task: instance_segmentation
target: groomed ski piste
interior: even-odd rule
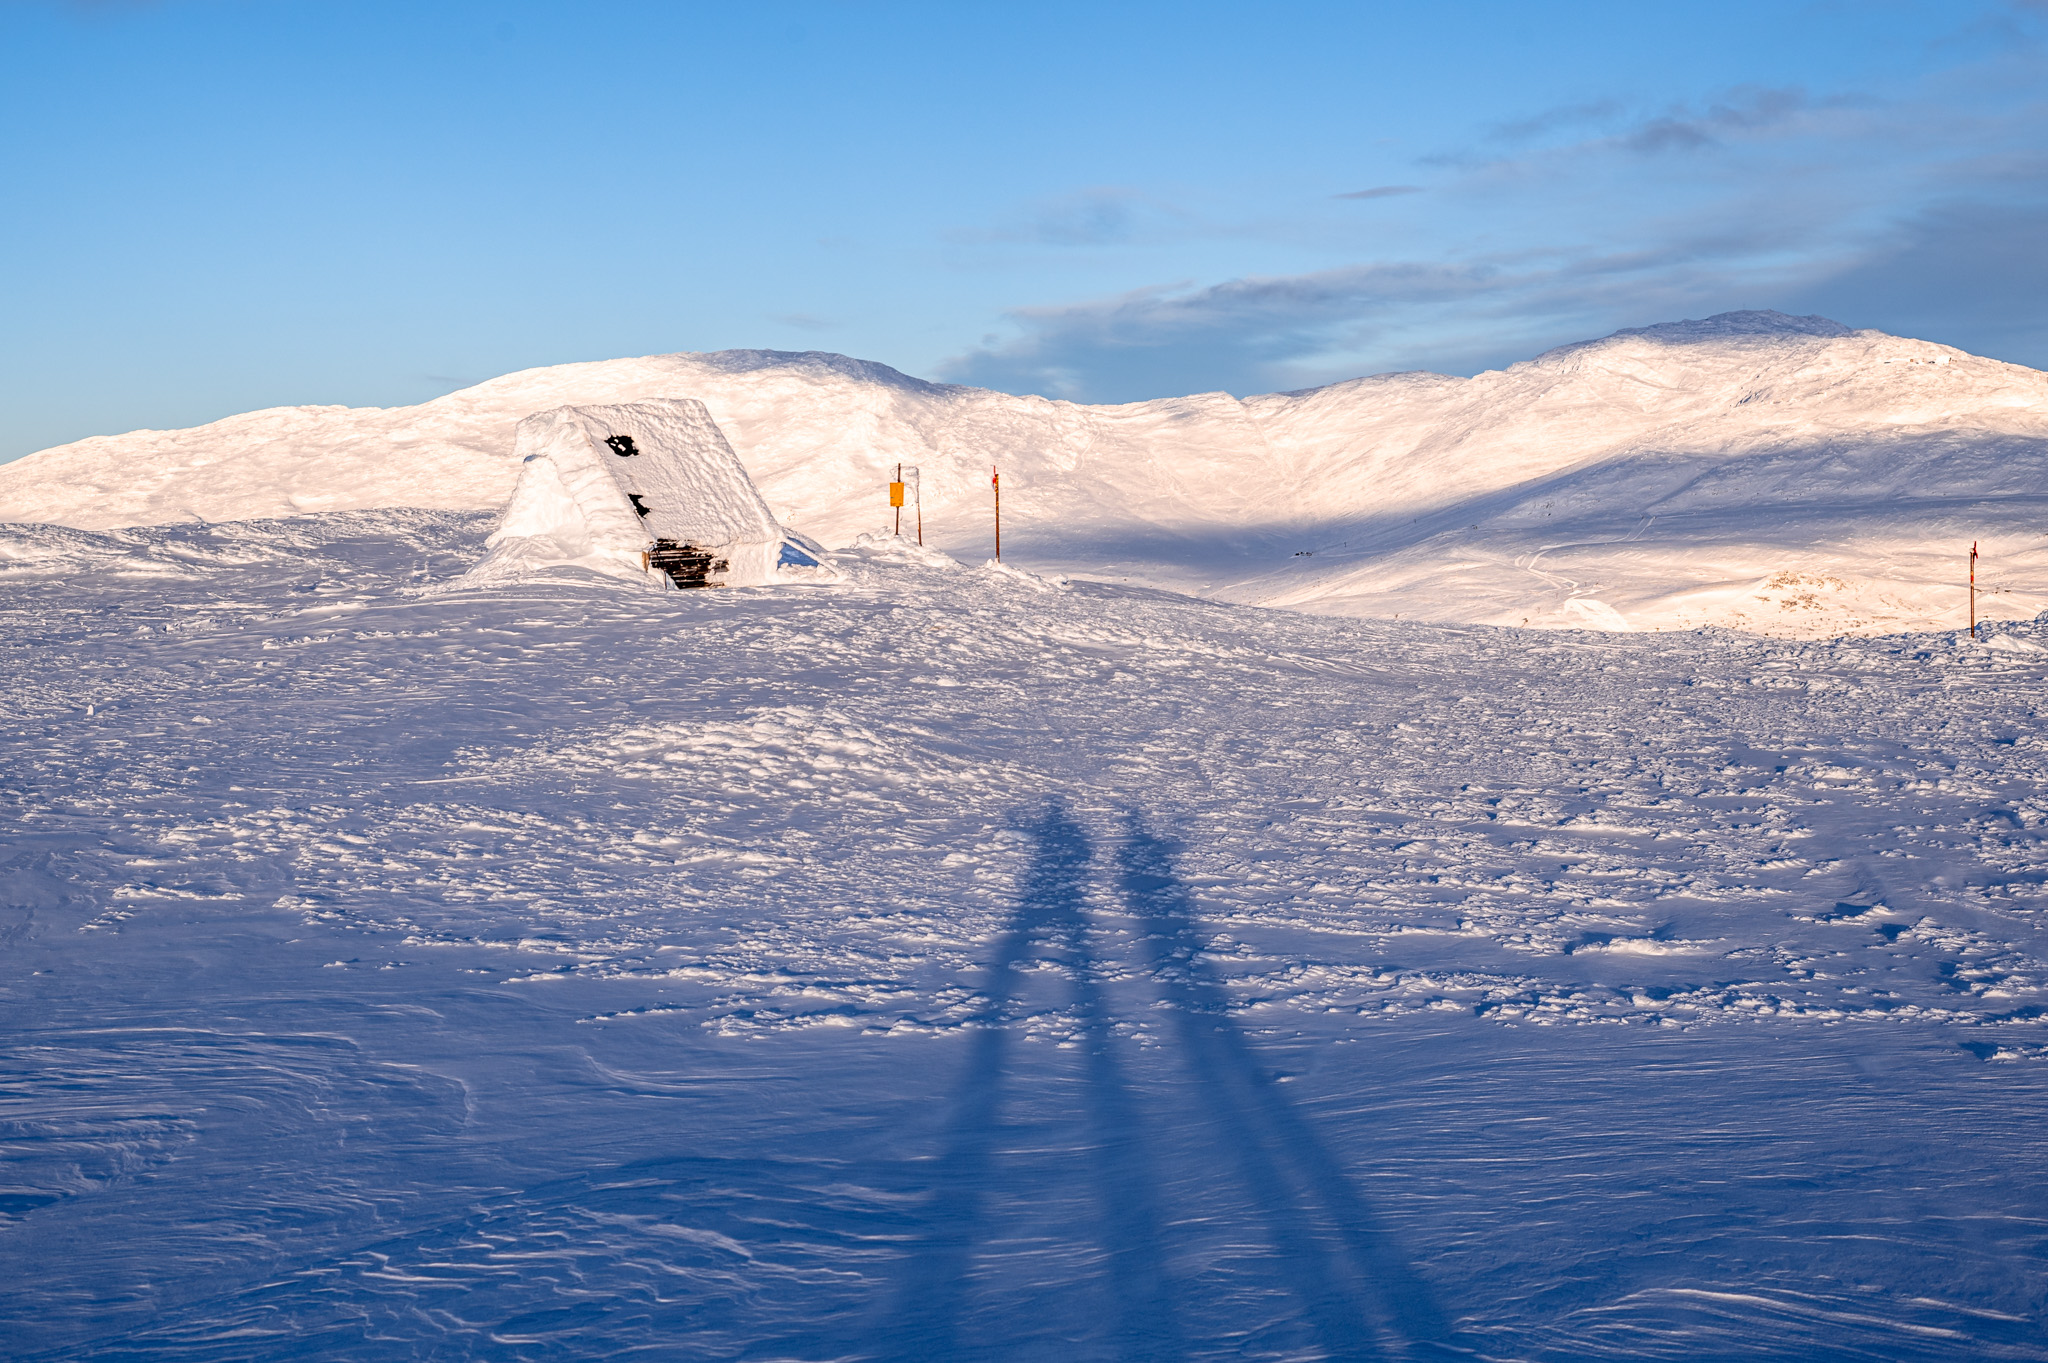
[[[2048,938],[2043,931],[2048,626],[2007,608],[1974,639],[1957,626],[1798,639],[1720,628],[1601,630],[1310,614],[1081,571],[1062,553],[992,566],[967,532],[933,546],[796,515],[708,397],[771,515],[838,548],[774,584],[674,592],[558,558],[484,573],[517,473],[487,509],[346,509],[153,525],[0,527],[0,914],[8,1072],[0,1126],[0,1330],[9,1357],[123,1359],[2041,1359],[2048,1272]],[[528,412],[619,403],[690,397],[557,393]]]

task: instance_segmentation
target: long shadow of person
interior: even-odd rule
[[[955,1360],[1003,1350],[999,1343],[983,1349],[963,1338],[976,1244],[987,1233],[988,1203],[1002,1131],[1002,1097],[1012,1066],[1013,1020],[1025,967],[1056,965],[1071,982],[1077,1041],[1082,1052],[1089,1148],[1075,1152],[1093,1186],[1107,1293],[1114,1318],[1105,1345],[1126,1363],[1164,1363],[1185,1356],[1172,1282],[1164,1259],[1160,1201],[1133,1096],[1113,1045],[1113,1020],[1091,950],[1084,903],[1094,846],[1056,802],[1028,828],[1037,847],[1020,887],[1017,907],[987,971],[969,1057],[961,1079],[944,1149],[932,1176],[925,1233],[914,1253],[891,1319],[878,1333],[876,1359]]]
[[[1120,893],[1128,912],[1137,919],[1187,1063],[1221,1143],[1231,1154],[1323,1353],[1330,1359],[1462,1356],[1431,1293],[1408,1266],[1304,1118],[1276,1088],[1241,1031],[1231,1021],[1226,993],[1203,956],[1190,894],[1173,869],[1174,847],[1151,831],[1140,813],[1130,812],[1118,861]]]
[[[1167,1267],[1161,1201],[1137,1106],[1113,1044],[1111,1013],[1091,945],[1085,902],[1094,849],[1083,830],[1056,803],[1028,828],[1037,844],[1013,914],[988,968],[971,1042],[916,1245],[889,1318],[875,1334],[872,1359],[955,1360],[1008,1352],[1002,1342],[967,1338],[976,1247],[990,1232],[989,1198],[996,1185],[1004,1091],[1013,1077],[1014,1028],[1026,969],[1057,966],[1071,982],[1077,1041],[1083,1051],[1089,1147],[1077,1153],[1093,1186],[1107,1293],[1116,1320],[1105,1343],[1120,1361],[1162,1363],[1187,1356],[1177,1287]],[[1135,920],[1201,1110],[1249,1197],[1320,1353],[1332,1360],[1463,1356],[1430,1292],[1409,1267],[1308,1123],[1275,1087],[1231,1015],[1223,985],[1205,962],[1191,895],[1172,867],[1175,849],[1133,812],[1117,857],[1117,886],[1126,910]]]

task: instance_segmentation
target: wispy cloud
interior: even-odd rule
[[[1804,92],[1796,89],[1750,89],[1738,91],[1726,102],[1717,102],[1698,112],[1675,112],[1646,120],[1619,138],[1622,145],[1633,151],[1650,154],[1676,150],[1682,151],[1715,145],[1731,134],[1764,132],[1786,126],[1794,116],[1812,107]]]
[[[2010,174],[2025,158],[1999,158],[2006,177],[1983,177],[1999,194],[1951,197],[1891,221],[1829,216],[1835,205],[1825,191],[1799,203],[1770,181],[1671,221],[1623,223],[1609,238],[1524,243],[1459,259],[1381,260],[1310,272],[1142,288],[1099,299],[1012,310],[1009,339],[991,339],[941,368],[954,381],[1101,403],[1219,389],[1241,395],[1303,387],[1364,373],[1423,367],[1466,373],[1528,357],[1549,346],[1645,324],[1749,308],[1773,308],[1934,339],[2023,363],[2048,366],[2048,325],[2036,303],[2048,293],[2048,175],[2036,176],[2033,197],[2014,199]]]
[[[1333,198],[1343,200],[1373,200],[1414,194],[1424,192],[1423,187],[1416,185],[1397,184],[1379,186],[1362,190],[1336,194]]]
[[[1251,392],[1298,357],[1328,348],[1340,332],[1354,340],[1371,331],[1375,313],[1473,296],[1491,286],[1493,268],[1397,263],[1360,266],[1286,277],[1236,279],[1201,289],[1183,285],[1139,289],[1113,298],[1064,306],[1017,309],[1009,317],[1020,334],[1014,341],[982,348],[945,365],[945,376],[960,382],[1095,401],[1118,401],[1206,388]]]
[[[1294,249],[1349,242],[1356,256],[1318,269],[1199,279],[1010,310],[1005,333],[953,358],[942,371],[958,381],[1093,401],[1126,401],[1216,388],[1240,394],[1296,388],[1364,373],[1426,366],[1467,373],[1625,327],[1752,308],[1824,314],[1847,324],[1920,335],[2023,363],[2048,366],[2048,254],[2048,44],[2024,50],[1978,45],[1970,56],[1882,97],[1758,83],[1654,110],[1605,98],[1555,106],[1486,131],[1467,150],[1436,158],[1421,225],[1302,204],[1297,216],[1338,222],[1323,236],[1292,239]],[[1366,201],[1422,192],[1419,185],[1387,183],[1328,197]],[[2038,0],[2023,18],[2031,26],[2048,5]]]
[[[1029,205],[1007,220],[991,226],[957,229],[946,234],[947,240],[959,245],[1022,244],[1064,247],[1084,247],[1129,244],[1186,228],[1193,222],[1190,214],[1152,195],[1125,188],[1104,185]]]
[[[2044,327],[2039,301],[2048,295],[2048,258],[2040,247],[2048,238],[2048,181],[2036,180],[2037,197],[2031,202],[1950,201],[1928,206],[1902,222],[1863,253],[1795,294],[1791,306],[1826,311],[1847,322],[1912,334],[2040,367],[2048,367],[2048,327]]]
[[[1608,121],[1622,114],[1623,106],[1613,98],[1559,105],[1526,118],[1496,125],[1489,134],[1499,141],[1523,141],[1543,136],[1561,128]]]
[[[1570,162],[1610,158],[1616,155],[1654,156],[1813,134],[1832,112],[1874,108],[1879,100],[1840,95],[1817,99],[1797,87],[1740,86],[1705,104],[1671,104],[1655,110],[1629,107],[1613,98],[1560,106],[1523,119],[1495,126],[1478,143],[1418,157],[1418,165],[1466,171],[1538,164],[1554,170]]]

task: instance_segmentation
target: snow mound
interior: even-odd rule
[[[1026,587],[1036,591],[1054,591],[1067,590],[1071,584],[1065,576],[1044,577],[992,558],[982,564],[982,571],[999,580]]]
[[[938,550],[919,544],[910,538],[895,534],[865,532],[855,537],[848,549],[871,560],[906,564],[943,571],[955,570],[962,566],[957,560]]]
[[[1984,646],[1989,648],[2003,651],[2023,653],[2037,653],[2048,652],[2039,644],[2031,640],[2017,638],[2008,634],[1999,634],[1989,639]]]
[[[791,544],[703,404],[689,398],[664,401],[552,409],[520,421],[515,439],[522,470],[499,525],[485,542],[489,551],[469,577],[474,583],[522,577],[541,567],[572,566],[635,580],[657,572],[679,586],[754,586],[826,572],[815,556]]]

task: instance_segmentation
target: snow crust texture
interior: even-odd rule
[[[928,383],[842,355],[748,351],[656,356],[523,371],[408,409],[295,408],[248,414],[202,428],[91,439],[0,466],[0,518],[98,528],[386,506],[500,510],[518,475],[513,428],[523,416],[554,407],[689,397],[704,402],[780,520],[837,547],[894,524],[883,490],[899,463],[921,468],[926,539],[966,562],[988,558],[994,540],[988,469],[1003,468],[1006,558],[1019,565],[1322,613],[1564,628],[1667,630],[1709,624],[1777,636],[1814,638],[1955,626],[1965,618],[1968,545],[1983,544],[1981,611],[1996,619],[2030,619],[2048,605],[2048,548],[2040,535],[2048,473],[2048,376],[1939,345],[1764,311],[1629,330],[1467,379],[1420,373],[1381,375],[1302,392],[1239,399],[1219,393],[1104,408]]]
[[[836,556],[836,587],[647,595],[583,572],[484,591],[452,585],[492,525],[485,513],[398,511],[104,532],[17,526],[0,533],[0,913],[8,1067],[0,1098],[0,1335],[18,1358],[1361,1359],[2047,1359],[2048,1045],[2042,626],[1842,641],[1458,628],[1264,611],[1141,588],[980,569],[883,537]]]

